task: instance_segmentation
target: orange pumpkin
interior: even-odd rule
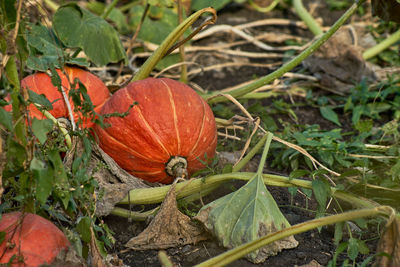
[[[103,105],[110,95],[108,89],[105,85],[99,78],[87,71],[76,67],[65,67],[64,70],[65,74],[59,69],[56,70],[61,79],[62,86],[67,96],[68,96],[70,89],[70,84],[74,83],[75,79],[79,79],[82,84],[84,84],[95,108],[96,113],[100,111]],[[49,111],[55,118],[66,117],[64,118],[69,118],[69,113],[65,102],[61,92],[52,84],[50,76],[47,73],[39,72],[25,77],[21,82],[21,87],[30,89],[31,90],[38,94],[44,94],[53,106],[53,110]],[[28,107],[29,115],[42,120],[45,116],[32,104]],[[94,124],[86,118],[83,118],[81,112],[73,112],[75,122],[80,116],[83,121],[83,127],[90,127]],[[71,109],[74,110],[74,105],[72,100],[70,98]],[[11,110],[11,105],[6,107],[7,112]],[[76,84],[76,88],[78,88],[79,84]]]
[[[195,91],[185,84],[166,78],[157,79],[153,78],[149,78],[133,82],[118,91],[106,102],[101,111],[102,115],[116,112],[125,113],[133,103],[137,102],[126,117],[110,117],[105,119],[105,123],[110,123],[111,127],[102,128],[96,124],[95,131],[98,136],[100,147],[108,154],[124,169],[135,176],[151,182],[170,183],[177,177],[187,176],[204,167],[205,162],[213,157],[215,153],[217,138],[215,119],[209,106]]]
[[[14,255],[16,256],[10,266],[22,266],[35,267],[44,264],[48,264],[52,263],[58,254],[64,249],[68,249],[70,244],[64,233],[48,220],[40,216],[31,213],[11,212],[13,213],[2,214],[0,222],[0,231],[5,233],[5,239],[0,245],[0,264],[6,265]]]

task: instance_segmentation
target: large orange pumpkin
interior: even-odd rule
[[[112,117],[105,119],[105,123],[110,123],[111,127],[102,128],[96,124],[95,131],[98,136],[100,147],[108,154],[124,169],[133,175],[151,182],[170,183],[177,177],[190,176],[193,172],[205,167],[204,163],[213,157],[215,153],[217,138],[215,119],[209,106],[195,91],[185,84],[166,78],[157,79],[153,78],[149,78],[133,82],[118,91],[106,102],[101,111],[102,115],[116,112],[125,113],[133,103],[137,102],[126,117]]]
[[[65,74],[59,69],[56,70],[60,77],[62,86],[67,96],[68,96],[70,89],[70,84],[74,84],[75,79],[79,79],[81,83],[85,85],[87,93],[90,97],[92,102],[95,107],[94,110],[99,113],[103,105],[110,95],[108,89],[102,81],[93,74],[85,70],[75,67],[65,67],[64,70]],[[69,119],[69,113],[65,102],[61,92],[52,84],[50,76],[47,73],[39,72],[25,77],[21,82],[21,87],[30,89],[31,90],[38,94],[44,94],[53,106],[53,110],[49,111],[55,118],[65,117]],[[45,116],[32,104],[28,107],[29,115],[42,120]],[[79,111],[73,113],[75,122],[80,116],[83,121],[83,127],[90,127],[94,124],[86,118],[83,118],[81,113]],[[72,110],[74,110],[74,106],[73,102],[70,98],[69,100]],[[5,108],[9,111],[11,110],[11,104]],[[78,88],[79,84],[76,84],[76,88]]]
[[[31,213],[11,212],[13,213],[2,214],[0,222],[0,231],[5,233],[5,239],[0,245],[0,264],[5,264],[9,262],[14,255],[16,256],[10,266],[20,266],[35,267],[44,264],[48,264],[52,263],[58,254],[64,249],[68,249],[70,244],[64,233],[48,220],[40,216]]]

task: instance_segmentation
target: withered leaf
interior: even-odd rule
[[[159,211],[147,228],[141,233],[127,242],[126,247],[136,250],[161,249],[195,243],[208,238],[205,232],[201,226],[194,222],[187,216],[181,213],[177,207],[176,198],[175,183],[167,194],[161,206]]]
[[[389,256],[386,255],[382,256],[378,256],[377,260],[374,264],[374,267],[395,267],[400,266],[400,215],[397,215],[391,224],[387,226],[379,241],[377,249],[377,254],[382,252],[388,254]]]

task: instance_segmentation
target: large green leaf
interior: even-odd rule
[[[29,56],[27,60],[27,65],[30,69],[42,71],[46,71],[52,68],[62,68],[66,63],[83,66],[88,66],[87,60],[83,58],[70,58],[65,55],[63,48],[64,48],[60,41],[57,37],[52,30],[42,25],[37,25],[31,24],[29,28],[30,28],[27,34],[27,42],[29,50]]]
[[[265,186],[262,176],[262,169],[266,156],[264,152],[259,169],[256,175],[245,185],[238,190],[214,201],[203,207],[199,212],[197,218],[204,223],[205,227],[226,247],[233,248],[254,240],[266,235],[290,226],[290,224],[281,212],[274,199]],[[246,256],[253,262],[258,263],[262,262],[270,256],[275,255],[283,249],[297,247],[298,243],[292,235],[291,237],[277,241]],[[270,145],[267,140],[266,144]]]
[[[65,64],[64,60],[63,51],[56,37],[52,33],[49,29],[42,25],[30,25],[30,29],[27,35],[27,40],[29,48],[29,56],[27,62],[28,67],[34,70],[44,71],[48,70],[50,66],[54,66],[60,68]]]
[[[94,64],[98,65],[105,65],[112,62],[117,62],[121,60],[127,61],[126,54],[116,30],[102,18],[97,16],[73,3],[62,6],[58,9],[53,18],[53,26],[56,33],[59,38],[67,47],[76,48],[81,48]]]

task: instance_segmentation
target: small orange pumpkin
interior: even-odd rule
[[[10,213],[2,214],[0,221],[0,231],[5,233],[4,241],[0,245],[0,264],[4,264],[4,266],[10,261],[13,256],[16,256],[10,266],[20,266],[35,267],[44,264],[51,264],[62,250],[69,248],[70,244],[63,232],[59,229],[50,221],[40,216],[30,213],[12,212]]]
[[[68,96],[70,89],[70,83],[73,84],[75,79],[79,79],[81,83],[85,85],[87,93],[90,97],[92,102],[95,107],[94,110],[99,113],[103,105],[110,96],[108,88],[105,85],[98,77],[88,71],[75,67],[65,67],[64,70],[65,74],[59,69],[56,70],[61,79],[62,86],[67,96]],[[52,103],[53,109],[49,112],[56,118],[64,117],[69,119],[69,113],[65,102],[61,92],[52,84],[50,76],[46,73],[42,72],[36,73],[25,77],[21,82],[21,87],[29,89],[38,94],[44,94],[48,100]],[[28,107],[29,116],[43,120],[44,116],[33,104]],[[83,121],[83,127],[90,127],[94,124],[86,118],[81,117],[81,113],[77,112],[73,114],[74,116],[74,120],[77,120],[80,116]],[[11,105],[5,107],[6,111],[11,111]],[[70,98],[71,109],[74,109],[73,101]],[[75,88],[79,88],[77,84]]]
[[[133,82],[118,91],[106,102],[101,111],[102,115],[116,112],[125,113],[133,103],[137,102],[126,117],[110,117],[105,119],[105,123],[110,123],[111,127],[102,128],[96,124],[95,131],[98,136],[100,147],[108,154],[124,169],[135,176],[151,182],[170,183],[177,177],[187,176],[204,167],[204,163],[214,156],[217,142],[217,137],[215,119],[209,106],[192,88],[180,82],[165,78],[158,79],[152,78]]]

